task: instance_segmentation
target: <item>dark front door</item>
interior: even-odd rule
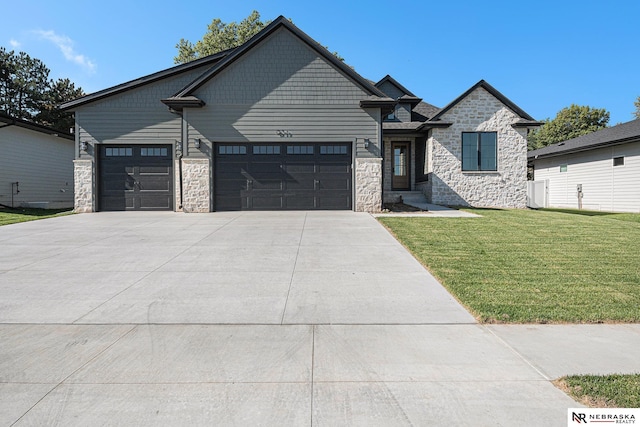
[[[347,143],[313,144],[305,143],[285,144],[220,144],[216,146],[214,166],[215,209],[219,211],[226,210],[321,210],[351,209],[352,199],[351,144]]]
[[[410,190],[410,181],[409,154],[410,144],[407,142],[392,142],[392,186],[394,190]]]
[[[173,210],[173,181],[172,154],[171,145],[101,145],[99,149],[99,209],[104,211],[123,210]]]

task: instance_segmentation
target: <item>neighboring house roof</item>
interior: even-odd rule
[[[72,101],[67,102],[60,105],[61,110],[71,110],[82,105],[137,88],[141,86],[155,82],[203,66],[215,64],[228,55],[235,49],[230,49],[183,64],[132,80],[85,96]]]
[[[454,107],[469,95],[477,89],[481,87],[484,89],[522,118],[537,124],[536,120],[528,114],[496,89],[484,80],[481,80],[461,95],[441,110],[433,117],[429,120],[438,120],[448,111]]]
[[[640,141],[640,118],[632,121],[624,123],[575,138],[535,150],[528,151],[528,159],[536,159],[542,157],[548,157],[582,151],[630,142]]]
[[[4,113],[0,112],[0,129],[11,126],[15,126],[59,137],[73,141],[75,139],[73,134],[62,130],[57,129],[47,126],[34,123],[26,120],[15,118]]]
[[[162,101],[169,105],[179,103],[180,99],[190,96],[200,87],[236,61],[267,37],[279,29],[284,27],[295,35],[305,43],[328,62],[338,69],[357,85],[361,87],[369,96],[388,102],[389,98],[381,91],[343,62],[293,24],[283,16],[280,16],[245,43],[234,50],[227,55],[198,78],[190,83],[173,96]]]

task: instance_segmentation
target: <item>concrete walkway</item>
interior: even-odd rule
[[[264,425],[271,426],[350,425],[382,426],[405,425],[566,425],[566,408],[579,406],[550,384],[548,380],[568,373],[638,371],[640,332],[638,325],[514,326],[480,326],[371,215],[348,212],[256,212],[197,214],[153,213],[106,213],[78,215],[0,227],[0,425]]]

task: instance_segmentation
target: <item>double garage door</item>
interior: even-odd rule
[[[352,209],[352,152],[350,143],[314,144],[298,144],[216,144],[213,157],[214,173],[214,210],[316,210]],[[98,166],[99,180],[99,209],[104,211],[119,210],[173,210],[173,158],[171,145],[100,145],[99,150]]]
[[[344,210],[352,208],[352,152],[350,143],[327,143],[317,144],[284,143],[280,144],[216,144],[214,152],[214,209],[218,211],[231,210]]]

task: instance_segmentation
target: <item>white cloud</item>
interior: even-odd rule
[[[90,71],[94,71],[96,67],[95,63],[85,56],[76,52],[73,47],[74,41],[66,36],[57,34],[51,30],[46,31],[42,30],[37,30],[33,32],[40,37],[49,41],[56,45],[60,50],[66,59],[77,64]]]
[[[19,48],[21,45],[21,43],[14,39],[10,39],[9,42],[10,46],[13,48]]]

